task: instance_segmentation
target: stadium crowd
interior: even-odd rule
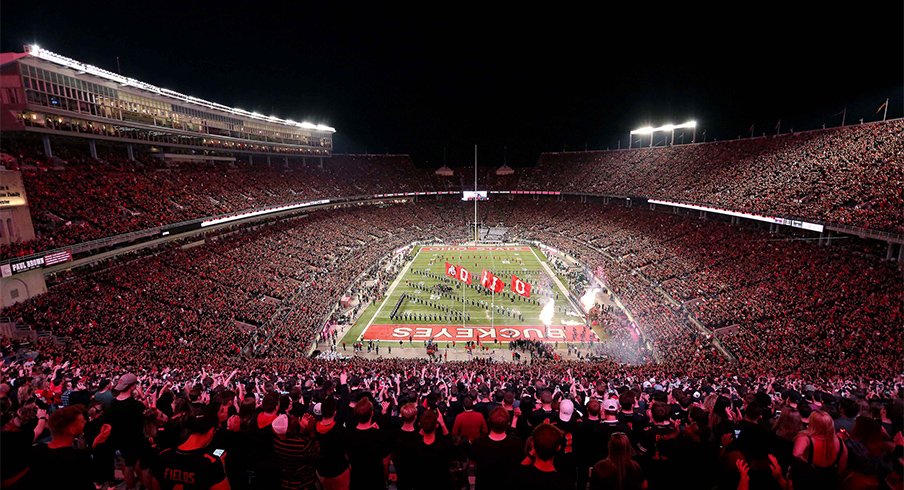
[[[602,321],[627,361],[657,361],[690,369],[716,368],[725,362],[723,348],[746,366],[825,374],[876,376],[901,368],[904,355],[895,330],[904,318],[900,273],[890,263],[840,247],[819,247],[808,242],[773,240],[761,232],[644,210],[593,204],[523,201],[498,201],[483,215],[485,220],[505,219],[512,239],[535,240],[569,253],[595,272],[624,305],[630,317],[619,309],[606,312]],[[66,274],[54,278],[49,293],[6,309],[3,314],[22,323],[73,339],[101,359],[112,349],[120,360],[145,362],[168,355],[171,362],[193,363],[198,349],[235,355],[256,354],[278,357],[304,357],[312,340],[338,319],[337,301],[383,257],[411,242],[440,239],[462,241],[468,232],[454,215],[467,213],[466,206],[441,200],[389,206],[363,206],[313,213],[262,228],[207,237],[206,243],[168,248],[145,258],[126,257],[90,273]],[[358,293],[366,300],[387,286],[389,278],[382,276],[379,286]]]
[[[56,278],[51,293],[3,310],[5,315],[77,340],[80,344],[99,349],[97,356],[107,356],[112,350],[118,358],[144,362],[149,354],[167,351],[182,363],[199,351],[237,355],[243,348],[270,341],[287,352],[303,351],[327,320],[332,307],[355,277],[385,254],[420,237],[428,238],[435,234],[458,236],[444,225],[437,206],[424,205],[403,216],[394,216],[392,207],[351,207],[272,225],[262,230],[248,230],[212,239],[201,247],[176,248],[140,260],[128,257],[90,274],[69,274]],[[414,229],[414,222],[423,226],[421,230]]]
[[[48,293],[4,310],[4,316],[69,338],[63,346],[44,339],[28,346],[4,343],[0,387],[3,429],[2,478],[8,488],[87,487],[123,478],[127,487],[174,488],[179,484],[215,488],[383,488],[391,476],[398,488],[463,488],[473,476],[476,487],[564,488],[700,488],[900,488],[904,383],[900,331],[903,296],[899,270],[876,257],[847,248],[780,239],[759,231],[650,211],[591,203],[501,200],[483,208],[482,221],[507,227],[511,239],[536,240],[575,257],[597,275],[632,316],[610,311],[600,317],[617,345],[592,363],[532,358],[531,364],[383,359],[310,360],[309,346],[334,316],[336,303],[361,274],[388,254],[414,241],[464,241],[469,204],[431,200],[397,205],[344,207],[250,229],[211,233],[202,242],[171,244],[154,252],[54,278]],[[738,360],[728,361],[720,345]]]
[[[326,160],[322,167],[315,158],[304,164],[283,165],[282,160],[269,165],[261,161],[208,164],[192,162],[165,163],[152,157],[144,157],[132,163],[123,157],[107,153],[94,160],[65,145],[58,150],[69,158],[49,160],[39,156],[32,146],[18,145],[18,169],[22,172],[37,239],[28,243],[15,244],[0,250],[0,256],[8,254],[17,256],[119,234],[210,216],[269,206],[280,205],[332,197],[366,195],[382,192],[403,192],[419,190],[418,180],[410,177],[416,171],[407,156],[381,155],[336,155]]]
[[[638,196],[703,205],[770,216],[786,216],[900,233],[904,232],[904,169],[901,163],[904,152],[904,119],[886,122],[758,138],[690,145],[596,152],[545,153],[532,171],[523,173],[519,185],[525,189],[589,192],[626,196]]]
[[[628,308],[641,331],[651,340],[660,360],[683,364],[689,368],[719,361],[720,356],[711,344],[713,330],[729,326],[736,332],[724,338],[724,345],[746,365],[760,364],[760,368],[874,376],[890,365],[900,372],[904,356],[897,332],[904,320],[904,296],[900,273],[893,264],[843,247],[820,247],[811,242],[775,239],[761,232],[673,215],[621,207],[563,202],[551,203],[518,202],[519,213],[504,213],[513,238],[536,240],[571,254],[592,270],[601,271],[602,278]],[[696,328],[692,320],[702,323],[703,330]]]
[[[489,168],[481,168],[481,187],[497,190],[543,190],[637,196],[700,204],[731,210],[815,220],[898,233],[904,233],[904,167],[900,164],[904,151],[904,119],[887,122],[743,140],[601,152],[545,153],[534,168],[519,169],[514,175],[498,176]],[[464,167],[451,177],[439,177],[430,169],[416,168],[407,155],[335,155],[322,163],[314,157],[303,163],[264,163],[260,157],[252,163],[165,163],[153,157],[139,155],[138,161],[127,161],[122,150],[101,149],[98,160],[91,159],[79,145],[59,143],[53,160],[40,156],[40,143],[5,139],[1,150],[17,159],[13,167],[22,171],[37,237],[33,241],[0,247],[0,257],[18,256],[104,237],[213,215],[308,200],[394,192],[460,190],[472,186],[471,171]]]
[[[89,488],[122,480],[130,488],[289,488],[384,488],[391,479],[397,488],[468,488],[472,477],[475,488],[580,489],[651,488],[900,488],[902,475],[903,378],[877,380],[735,374],[730,368],[700,376],[681,374],[664,366],[629,366],[613,362],[535,361],[532,365],[473,361],[436,364],[421,360],[250,360],[230,365],[226,356],[195,353],[203,359],[197,368],[132,366],[110,359],[83,365],[79,354],[49,344],[36,346],[41,354],[27,362],[5,359],[0,374],[3,488]]]

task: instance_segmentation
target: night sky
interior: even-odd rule
[[[890,96],[889,118],[904,115],[904,7],[900,1],[851,3],[843,9],[827,7],[824,2],[789,12],[786,2],[747,2],[705,6],[688,2],[603,4],[598,10],[566,9],[556,2],[543,3],[543,9],[492,10],[481,4],[421,2],[417,8],[405,10],[372,2],[358,6],[348,2],[245,2],[232,8],[225,2],[46,2],[6,1],[0,11],[0,41],[3,51],[21,51],[21,45],[34,42],[51,51],[115,71],[117,55],[124,75],[201,98],[270,115],[336,126],[335,152],[410,152],[418,165],[441,165],[445,146],[452,167],[473,162],[473,144],[480,145],[480,164],[501,164],[505,145],[510,166],[532,165],[541,151],[614,148],[626,142],[630,128],[696,119],[709,140],[747,136],[753,122],[756,133],[773,132],[780,118],[783,131],[839,125],[846,106],[848,123],[882,118],[874,112]]]

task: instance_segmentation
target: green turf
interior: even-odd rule
[[[546,255],[545,254],[540,248],[532,246],[531,248],[538,258],[542,261],[546,261],[548,260]]]
[[[362,319],[370,319],[376,312],[381,302],[372,302],[359,317],[358,321],[347,331],[341,341],[348,343],[354,342],[363,331],[367,324],[367,321],[362,321]]]
[[[556,303],[552,324],[561,326],[565,322],[581,322],[580,317],[566,314],[574,311],[563,292],[559,290],[540,263],[538,249],[532,251],[506,252],[485,250],[456,252],[448,251],[420,251],[391,294],[383,300],[386,305],[375,304],[368,307],[341,341],[353,343],[370,323],[406,325],[462,325],[462,317],[441,309],[445,308],[471,316],[463,323],[476,326],[503,325],[542,325],[538,315],[550,297]],[[485,294],[478,282],[483,268],[493,272],[506,283],[505,291],[494,296]],[[512,272],[533,285],[532,299],[540,301],[539,305],[522,299],[511,291],[510,282]],[[475,289],[445,276],[445,262],[462,265],[473,274],[472,283]],[[448,285],[452,289],[445,295],[436,294],[435,287],[441,284]],[[522,314],[507,314],[491,308],[494,303],[499,307],[512,309]],[[391,313],[403,295],[407,295],[397,312],[401,315],[390,319]],[[491,307],[471,304],[471,300],[485,302]],[[431,304],[419,303],[410,298],[418,298]],[[421,315],[421,319],[404,315]],[[425,272],[440,277],[428,277]]]

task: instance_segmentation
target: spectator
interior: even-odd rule
[[[99,389],[94,395],[94,399],[100,402],[105,410],[109,409],[114,399],[112,391],[111,392],[112,384],[109,379],[101,379],[98,384]]]
[[[215,414],[210,410],[200,410],[194,409],[186,423],[188,438],[175,449],[163,449],[153,470],[155,488],[170,490],[181,488],[192,488],[218,490],[228,490],[230,487],[221,457],[223,453],[216,448],[209,447],[216,431],[217,421]]]
[[[316,437],[320,446],[320,455],[317,465],[317,474],[322,486],[326,490],[340,490],[349,488],[349,466],[345,451],[345,429],[335,421],[337,401],[331,396],[327,396],[321,404],[322,419],[316,423]]]
[[[350,476],[350,489],[355,490],[376,489],[383,490],[385,486],[385,477],[386,467],[390,453],[390,445],[384,433],[377,424],[373,422],[373,406],[369,399],[365,397],[356,403],[353,414],[356,425],[348,431],[346,449],[351,469]]]
[[[891,451],[893,445],[884,440],[881,425],[874,419],[864,416],[858,416],[849,438],[844,442],[848,452],[847,467],[851,472],[844,484],[849,487],[872,488],[878,488],[892,472]]]
[[[791,469],[791,479],[796,490],[815,488],[825,489],[838,488],[847,465],[847,450],[840,438],[835,435],[834,426],[831,416],[822,411],[816,411],[811,414],[808,429],[797,437],[793,450],[796,460]]]
[[[28,475],[28,486],[35,488],[67,488],[91,490],[95,488],[91,472],[87,470],[93,467],[92,450],[106,441],[110,434],[110,426],[105,424],[88,449],[75,449],[74,441],[83,434],[86,422],[84,406],[80,405],[73,405],[54,411],[47,422],[53,439],[46,445],[39,445],[34,448],[32,455],[33,464]]]
[[[773,426],[773,437],[770,450],[770,454],[774,454],[786,473],[793,460],[793,450],[795,439],[799,433],[804,429],[799,411],[789,407],[782,410],[780,415]]]
[[[480,438],[475,441],[471,450],[471,458],[475,466],[475,490],[495,489],[505,487],[514,471],[523,458],[523,444],[515,434],[509,434],[511,421],[508,413],[504,407],[500,406],[495,408],[490,412],[488,422],[489,434]]]
[[[311,414],[304,414],[299,421],[298,417],[281,414],[274,420],[272,425],[276,437],[274,441],[274,456],[280,471],[281,478],[280,487],[285,490],[313,490],[318,488],[315,464],[319,457],[320,447],[314,436],[316,422]]]
[[[558,415],[553,425],[562,432],[563,442],[560,452],[556,457],[555,462],[557,471],[561,476],[567,487],[574,487],[577,477],[577,457],[574,451],[574,436],[580,421],[574,418],[575,409],[574,404],[570,399],[564,399],[559,402]]]
[[[416,464],[418,448],[422,438],[415,425],[418,413],[416,403],[407,403],[400,408],[400,416],[403,424],[396,432],[394,438],[392,460],[397,476],[396,486],[400,490],[409,490],[415,485],[411,480],[417,478],[415,474],[418,470]]]
[[[463,405],[464,411],[456,416],[452,431],[452,436],[466,440],[469,444],[488,433],[486,421],[478,412],[474,411],[474,404],[473,399],[469,396],[463,397]]]
[[[140,481],[149,482],[149,472],[148,443],[144,436],[144,413],[146,406],[142,401],[144,397],[138,385],[138,378],[133,373],[126,373],[120,377],[114,389],[117,393],[108,410],[105,414],[106,421],[111,426],[110,441],[113,450],[121,453],[124,465],[122,469],[127,489],[133,489]]]
[[[650,477],[650,489],[667,488],[668,484],[668,475],[673,474],[674,468],[672,462],[676,440],[679,434],[677,423],[672,423],[669,419],[670,409],[667,404],[658,401],[653,403],[651,410],[652,425],[647,426],[639,433],[637,445],[640,463]]]
[[[418,489],[450,489],[455,488],[452,480],[449,476],[453,457],[451,443],[439,429],[441,416],[436,409],[427,409],[420,418],[421,438],[415,452],[413,488]]]
[[[629,439],[625,433],[615,431],[609,439],[606,458],[600,461],[593,466],[590,477],[590,490],[639,490],[647,488],[647,483],[640,465],[632,459],[634,452]]]
[[[513,488],[518,488],[524,490],[547,490],[557,488],[565,488],[566,482],[556,470],[554,462],[555,456],[560,452],[563,445],[563,437],[561,432],[551,424],[543,423],[535,428],[528,442],[528,455],[519,466],[513,478]]]

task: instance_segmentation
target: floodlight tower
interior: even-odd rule
[[[653,147],[654,133],[659,132],[670,132],[671,134],[670,145],[674,145],[674,135],[676,129],[687,129],[689,128],[694,130],[693,140],[695,143],[697,122],[692,120],[678,125],[672,124],[668,124],[658,127],[647,126],[634,130],[630,131],[629,138],[629,148],[631,148],[633,143],[632,138],[633,135],[650,135],[650,147]]]
[[[652,135],[654,131],[654,128],[650,126],[646,126],[635,130],[630,131],[629,136],[629,148],[631,148],[633,144],[633,135],[637,134],[638,135],[650,135],[651,139],[651,143],[650,146],[652,146],[652,139],[653,139]]]

